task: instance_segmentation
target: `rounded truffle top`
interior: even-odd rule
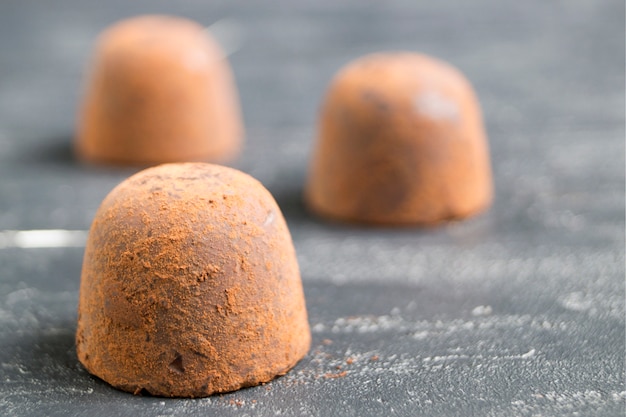
[[[476,97],[470,84],[462,73],[451,65],[438,59],[421,54],[406,52],[391,52],[367,55],[348,64],[336,75],[331,84],[326,102],[328,106],[336,105],[345,108],[349,107],[351,112],[374,110],[378,112],[377,118],[381,117],[384,110],[396,113],[388,115],[398,121],[401,116],[410,117],[412,121],[430,125],[441,124],[455,125],[462,127],[462,123],[481,123],[480,109]]]
[[[91,249],[101,256],[93,258],[94,262],[106,261],[106,248],[119,252],[124,247],[121,259],[128,255],[133,262],[139,257],[153,268],[183,280],[194,281],[203,271],[203,263],[209,258],[210,264],[233,277],[237,276],[242,263],[249,263],[253,258],[246,259],[242,251],[254,251],[254,259],[275,256],[290,260],[295,254],[288,229],[279,208],[271,195],[260,182],[243,172],[227,167],[204,163],[178,163],[162,165],[144,170],[127,179],[111,191],[102,203],[94,219],[90,232]]]
[[[209,34],[207,30],[197,23],[187,19],[162,15],[146,15],[124,20],[106,29],[100,36],[98,54],[118,65],[123,62],[130,67],[134,65],[140,65],[144,69],[148,64],[152,70],[158,70],[158,66],[176,66],[177,70],[186,70],[190,72],[199,71],[213,64],[214,61],[224,58],[223,52]]]
[[[188,227],[187,232],[201,236],[204,231],[221,229],[228,234],[237,229],[274,225],[273,221],[280,212],[272,196],[259,181],[240,171],[227,167],[205,163],[172,163],[146,169],[127,179],[112,190],[102,203],[94,221],[97,226],[99,221],[122,220],[127,223],[133,221],[132,227],[135,231],[151,226],[174,229]]]

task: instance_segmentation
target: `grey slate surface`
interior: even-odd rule
[[[234,166],[257,177],[274,194],[290,225],[302,272],[313,335],[312,351],[291,373],[264,386],[199,400],[177,400],[134,396],[117,391],[84,371],[76,360],[73,339],[83,248],[0,248],[0,416],[183,416],[187,415],[450,416],[620,416],[625,414],[624,151],[624,2],[587,0],[506,2],[494,0],[297,2],[229,1],[62,1],[46,2],[3,0],[0,4],[0,230],[58,229],[87,230],[98,204],[116,184],[135,171],[88,167],[75,163],[69,150],[83,72],[95,35],[114,20],[141,13],[170,13],[191,17],[207,25],[227,17],[246,34],[242,48],[231,56],[242,100],[247,129],[247,148]],[[497,196],[493,209],[477,218],[435,229],[367,229],[324,223],[307,214],[299,201],[321,96],[334,71],[350,60],[368,52],[404,49],[422,51],[454,63],[473,81],[482,102],[491,144]]]

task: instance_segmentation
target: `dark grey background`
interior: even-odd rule
[[[208,25],[225,17],[246,36],[244,44],[230,57],[241,95],[247,130],[247,147],[234,166],[259,178],[276,197],[290,225],[301,266],[313,334],[312,351],[291,373],[266,385],[200,400],[177,400],[134,396],[118,391],[86,373],[76,361],[73,338],[83,247],[26,249],[5,242],[0,251],[0,415],[17,416],[331,415],[521,416],[582,415],[621,416],[625,413],[624,158],[624,2],[616,0],[510,1],[491,0],[294,2],[286,1],[76,1],[1,0],[0,7],[0,230],[58,229],[87,230],[96,209],[106,194],[133,170],[94,168],[75,163],[70,146],[84,69],[96,34],[117,19],[141,13],[170,13],[191,17]],[[475,219],[434,229],[365,229],[325,223],[306,214],[299,199],[313,140],[318,107],[327,83],[339,67],[362,54],[383,50],[415,50],[431,54],[457,65],[475,85],[483,106],[492,150],[497,197],[491,211]]]

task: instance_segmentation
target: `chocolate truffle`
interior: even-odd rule
[[[488,146],[478,103],[471,86],[460,72],[444,62],[416,53],[380,53],[363,57],[349,64],[336,75],[327,93],[321,113],[317,143],[311,163],[305,194],[306,203],[312,211],[322,216],[343,221],[387,225],[426,225],[469,216],[481,211],[490,205],[492,198],[492,182]]]
[[[243,131],[237,94],[229,65],[219,46],[202,26],[186,19],[164,16],[142,16],[117,23],[102,33],[99,39],[86,87],[75,146],[79,158],[92,162],[126,165],[152,165],[165,162],[206,161],[228,161],[239,152]]]
[[[76,342],[78,358],[88,371],[114,386],[128,392],[171,397],[201,397],[263,383],[287,372],[307,353],[310,345],[310,333],[298,265],[288,228],[278,206],[270,194],[258,181],[237,170],[205,163],[165,164],[147,169],[122,182],[103,201],[92,224],[85,252],[80,288]]]

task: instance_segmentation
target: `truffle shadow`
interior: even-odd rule
[[[305,225],[313,225],[323,229],[344,231],[349,230],[367,230],[362,225],[339,221],[322,217],[314,214],[307,207],[304,201],[304,191],[301,187],[295,186],[285,186],[269,188],[289,226],[295,225],[298,227]]]
[[[307,221],[317,221],[317,217],[314,216],[307,210],[303,200],[303,190],[301,187],[292,186],[273,189],[269,189],[275,199],[288,223]]]
[[[2,356],[7,355],[9,365],[3,368],[7,376],[13,383],[15,390],[12,394],[10,389],[7,394],[17,396],[24,395],[24,392],[30,392],[33,396],[38,397],[52,391],[61,398],[94,392],[100,384],[102,389],[110,389],[104,382],[90,375],[80,364],[76,355],[75,342],[75,323],[68,323],[61,326],[39,331],[38,333],[16,338],[6,346]],[[24,401],[30,400],[24,397]]]
[[[59,135],[25,145],[18,157],[21,162],[29,163],[63,165],[76,166],[80,164],[75,156],[73,148],[73,138],[68,135]]]
[[[384,224],[369,224],[364,222],[350,221],[344,221],[327,217],[320,216],[315,214],[308,209],[304,200],[304,191],[301,187],[295,186],[270,187],[269,188],[290,227],[294,225],[301,227],[306,224],[315,226],[322,229],[339,233],[357,233],[366,236],[370,236],[374,234],[380,235],[382,233],[389,237],[395,236],[418,235],[443,235],[447,227],[454,223],[440,223],[435,225],[405,224],[392,225]]]

